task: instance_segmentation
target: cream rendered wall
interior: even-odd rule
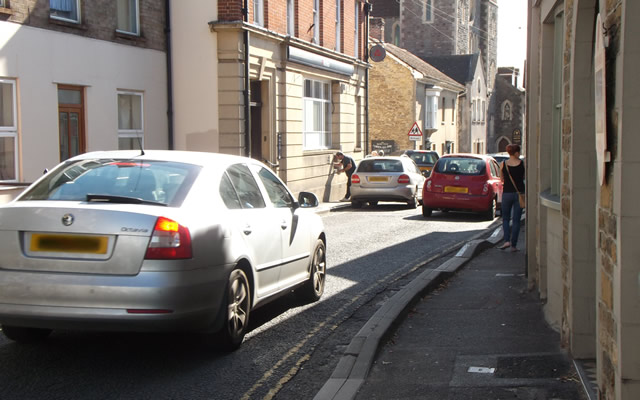
[[[133,47],[0,21],[0,77],[17,79],[19,160],[19,180],[30,182],[41,176],[43,170],[59,164],[58,113],[57,84],[67,84],[85,86],[85,130],[87,151],[117,149],[117,91],[121,89],[144,92],[144,127],[146,148],[166,148],[168,143],[167,130],[166,62],[164,52]]]
[[[219,146],[218,74],[217,33],[210,30],[208,22],[217,20],[217,1],[201,0],[189,0],[187,7],[183,1],[172,0],[171,5],[171,32],[174,122],[174,148],[178,150],[192,150],[218,152]]]

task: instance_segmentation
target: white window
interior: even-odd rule
[[[455,115],[456,103],[456,99],[452,99],[451,102],[451,107],[452,111],[451,118],[451,123],[454,124],[455,122]]]
[[[335,50],[339,52],[341,51],[341,0],[336,0],[336,19],[335,23],[336,37],[336,41]]]
[[[485,100],[482,100],[481,104],[482,110],[481,109],[482,117],[482,122],[484,123],[486,120],[486,104]]]
[[[253,20],[254,24],[260,26],[264,26],[264,5],[263,0],[253,0]]]
[[[354,30],[354,54],[355,58],[359,58],[359,25],[360,19],[359,15],[360,7],[360,3],[357,1],[355,1],[355,11],[354,9],[355,14],[354,21],[355,21]]]
[[[437,124],[438,102],[439,92],[437,92],[426,90],[425,111],[425,122],[424,129],[437,129]]]
[[[132,92],[118,92],[118,148],[121,150],[144,148],[144,138],[143,97],[142,93]]]
[[[50,0],[50,16],[53,18],[69,21],[80,23],[80,17],[79,0]]]
[[[476,101],[474,100],[472,100],[472,104],[471,111],[472,122],[475,122],[476,120]]]
[[[139,4],[138,0],[117,0],[117,30],[121,32],[139,35]]]
[[[329,83],[309,79],[305,79],[304,83],[303,106],[303,145],[304,149],[322,149],[329,148],[331,144],[331,102],[330,98],[331,94]]]
[[[428,23],[433,22],[433,0],[423,0],[423,22]]]
[[[320,11],[319,9],[320,5],[319,0],[314,0],[313,7],[313,43],[318,44],[319,44],[319,36],[320,26],[319,15]]]
[[[0,79],[0,181],[13,181],[17,180],[17,123],[16,100],[16,90],[15,81]]]
[[[294,14],[295,13],[294,4],[294,0],[287,0],[287,34],[290,36],[295,36]]]

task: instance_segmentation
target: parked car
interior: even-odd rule
[[[505,161],[510,158],[509,154],[506,152],[499,152],[501,153],[497,153],[489,154],[489,156],[493,157],[499,165],[504,161]],[[521,155],[519,159],[524,160],[524,156]]]
[[[435,151],[423,150],[402,150],[393,153],[396,155],[405,155],[411,158],[418,166],[424,176],[428,177],[433,167],[439,158],[439,154]]]
[[[454,154],[445,155],[438,160],[431,174],[424,183],[422,212],[424,217],[430,217],[433,210],[451,211],[450,210],[478,212],[483,213],[486,219],[491,220],[495,218],[497,209],[502,197],[502,183],[500,179],[499,167],[496,161],[490,156],[473,154]]]
[[[361,160],[351,179],[351,203],[353,208],[360,208],[365,201],[374,206],[380,201],[406,202],[409,207],[415,208],[421,200],[423,183],[425,179],[415,162],[410,157],[372,157]]]
[[[322,222],[314,209],[319,202],[315,194],[302,192],[296,199],[282,181],[264,164],[248,158],[210,153],[170,151],[111,151],[82,154],[64,162],[35,182],[21,196],[0,208],[0,321],[5,336],[20,343],[43,339],[54,329],[86,329],[110,331],[198,331],[230,350],[239,347],[248,329],[251,310],[293,289],[310,301],[318,300],[324,292],[326,239]]]

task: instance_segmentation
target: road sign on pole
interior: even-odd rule
[[[408,133],[408,139],[414,141],[418,141],[422,140],[422,138],[423,134],[418,125],[415,121],[412,127]]]

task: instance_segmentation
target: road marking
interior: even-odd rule
[[[498,228],[497,227],[491,236],[491,238],[493,238],[497,237],[500,233],[502,229],[503,228],[499,227]]]
[[[256,391],[265,384],[266,381],[273,376],[275,371],[279,368],[291,357],[300,351],[302,347],[324,327],[330,324],[331,320],[338,319],[338,315],[365,295],[379,288],[375,285],[355,296],[314,328],[300,341],[295,345],[258,380],[241,398],[243,400],[250,400]],[[461,245],[457,243],[443,248],[434,255],[428,257],[424,257],[412,262],[406,264],[402,267],[376,281],[379,285],[388,281],[392,282],[400,278],[413,272],[422,266],[430,263],[457,249]],[[311,358],[311,353],[316,349],[312,348],[311,352],[303,354],[289,371],[272,387],[264,398],[266,400],[271,400],[285,384],[295,376],[302,364]],[[483,235],[481,233],[469,239],[470,241],[478,238]],[[333,324],[330,328],[332,331],[338,328],[338,324]],[[390,280],[396,275],[395,280]]]
[[[469,367],[468,372],[473,373],[493,374],[495,372],[495,368],[481,367],[475,367],[471,366],[473,367]]]

